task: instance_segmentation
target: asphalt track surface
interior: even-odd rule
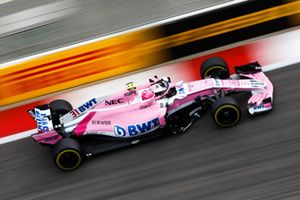
[[[68,45],[89,39],[114,33],[130,29],[154,22],[209,7],[226,2],[231,0],[113,0],[63,0],[59,1],[55,0],[13,0],[12,2],[4,4],[0,4],[0,63],[22,57]]]
[[[209,113],[197,122],[183,135],[163,138],[123,149],[91,157],[76,171],[67,173],[59,170],[54,166],[48,148],[36,144],[29,138],[6,144],[0,146],[0,199],[6,200],[69,199],[75,200],[88,199],[131,199],[166,199],[243,200],[276,200],[300,200],[300,125],[299,121],[300,111],[300,86],[299,82],[300,70],[299,64],[266,73],[275,85],[275,101],[274,110],[267,114],[250,119],[244,114],[242,120],[237,126],[226,129],[218,128],[213,124]]]

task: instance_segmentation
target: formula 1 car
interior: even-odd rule
[[[235,67],[236,77],[231,79],[227,64],[222,58],[214,57],[203,62],[200,69],[201,81],[171,83],[170,78],[150,79],[148,83],[135,87],[131,81],[124,90],[108,97],[91,99],[74,110],[70,103],[64,100],[55,100],[45,105],[38,106],[28,111],[37,123],[37,133],[32,135],[34,141],[51,147],[56,166],[62,170],[69,171],[76,169],[81,163],[83,158],[90,155],[126,146],[169,133],[176,134],[185,132],[195,120],[201,117],[207,109],[211,111],[213,121],[220,127],[230,127],[237,124],[241,116],[241,110],[239,102],[230,95],[239,92],[252,92],[247,104],[247,111],[251,116],[272,110],[273,97],[273,85],[262,71],[262,67],[257,62]]]

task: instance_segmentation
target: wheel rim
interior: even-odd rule
[[[59,168],[63,169],[64,170],[69,171],[75,169],[80,165],[81,161],[81,156],[77,151],[72,149],[67,149],[69,150],[64,150],[58,154],[57,159],[56,157],[56,162]]]
[[[206,78],[204,77],[208,77],[215,73],[219,72],[220,71],[224,70],[224,67],[220,66],[213,66],[211,67],[207,70],[205,72],[203,77]]]
[[[232,105],[225,105],[220,107],[219,107],[215,113],[215,122],[220,126],[225,127],[229,127],[235,125],[239,120],[240,116],[240,112],[238,108]]]

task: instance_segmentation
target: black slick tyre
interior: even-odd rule
[[[239,121],[241,117],[241,110],[239,104],[236,99],[235,99],[231,97],[223,97],[218,99],[213,103],[212,108],[212,116],[213,120],[218,126],[223,127],[231,127],[237,124]]]
[[[64,138],[57,143],[52,147],[52,151],[55,165],[60,169],[64,171],[71,171],[77,169],[80,165],[82,161],[82,154],[80,148],[80,144],[75,140],[71,138]]]
[[[62,99],[57,99],[59,100],[55,100],[49,103],[49,106],[51,110],[52,115],[52,119],[54,126],[59,125],[60,123],[59,118],[64,115],[71,111],[73,108],[71,104],[67,101]],[[54,129],[59,133],[61,133],[61,130],[57,128]]]
[[[59,100],[55,100],[49,103],[49,105],[52,111],[57,115],[63,115],[67,113],[73,109],[72,105],[67,101],[62,99],[57,99]]]
[[[224,79],[226,79],[230,77],[229,69],[227,64],[224,59],[223,59],[219,57],[213,57],[208,59],[207,59],[201,64],[200,71],[200,75],[202,79],[209,77]]]

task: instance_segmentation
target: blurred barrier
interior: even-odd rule
[[[216,56],[223,57],[228,63],[230,67],[230,72],[234,73],[233,67],[236,65],[240,65],[257,60],[263,66],[263,70],[270,70],[287,66],[300,62],[300,39],[300,28],[292,31],[250,42],[240,45],[240,44],[235,47],[227,47],[226,49],[200,55],[196,55],[192,58],[171,64],[153,68],[128,75],[86,87],[74,90],[50,97],[28,104],[5,110],[0,112],[0,120],[1,124],[0,135],[0,144],[15,140],[29,136],[35,132],[36,124],[29,115],[25,112],[37,105],[40,105],[48,103],[55,99],[65,99],[72,103],[73,107],[78,107],[84,102],[95,97],[106,96],[126,87],[126,83],[132,81],[137,85],[143,83],[155,75],[162,76],[170,76],[172,81],[175,82],[182,80],[189,81],[200,79],[199,67],[202,62],[209,57]]]
[[[148,29],[93,43],[83,46],[34,59],[2,69],[0,73],[0,106],[32,98],[91,82],[99,80],[139,69],[144,66],[151,66],[163,62],[167,60],[163,53],[154,47],[150,49],[144,48],[142,44],[148,41],[151,41],[162,35],[154,30]]]
[[[228,44],[299,25],[300,5],[300,1],[268,1],[262,2],[258,0],[254,0],[245,2],[209,12],[143,30],[130,33],[113,38],[93,43],[34,59],[21,63],[4,67],[0,72],[0,106],[11,104],[89,83],[133,71],[190,55]]]

